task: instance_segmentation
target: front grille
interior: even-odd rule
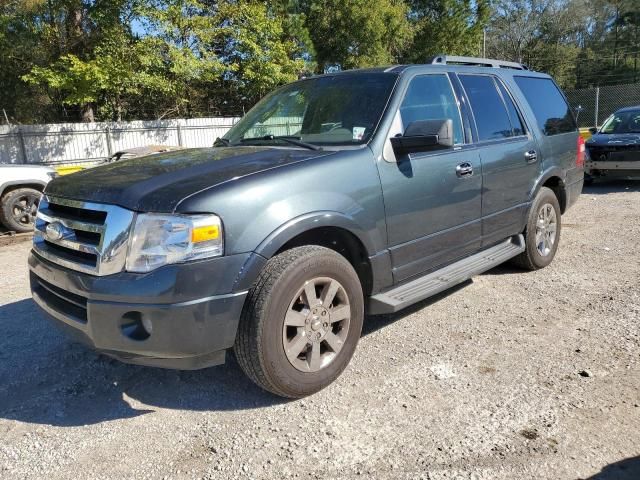
[[[34,250],[41,256],[50,261],[71,269],[94,275],[107,275],[122,271],[125,265],[127,244],[134,213],[121,207],[45,196],[40,203],[36,221],[34,236]]]
[[[87,323],[87,299],[83,297],[59,288],[45,281],[31,272],[31,281],[33,292],[37,295],[51,308],[57,312],[71,318],[80,323]]]
[[[595,145],[588,147],[589,153],[592,160],[609,160],[609,157],[621,154],[628,154],[635,155],[640,154],[640,144],[636,144],[618,145],[613,144],[609,145]]]

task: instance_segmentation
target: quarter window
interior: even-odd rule
[[[524,95],[532,109],[538,124],[543,133],[548,136],[575,131],[577,127],[570,108],[566,101],[553,81],[547,78],[540,78],[516,76],[515,79],[516,83]]]
[[[511,123],[509,114],[500,94],[492,77],[483,75],[460,75],[459,77],[469,99],[475,119],[480,141],[508,138],[514,136],[514,132]]]
[[[444,75],[423,75],[412,78],[400,109],[400,113],[404,130],[412,122],[424,120],[451,119],[453,123],[454,143],[459,144],[463,143],[463,132],[461,118],[457,102],[448,77]]]

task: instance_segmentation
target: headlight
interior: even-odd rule
[[[220,218],[214,215],[174,215],[152,214],[138,214],[136,220],[129,248],[126,265],[127,272],[148,272],[166,264],[171,264],[223,255],[223,232]]]

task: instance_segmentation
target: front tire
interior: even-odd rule
[[[241,317],[234,349],[237,360],[243,371],[260,387],[282,397],[299,398],[315,393],[333,382],[347,366],[354,352],[360,336],[364,315],[363,293],[358,276],[349,262],[333,250],[318,246],[304,246],[288,250],[269,260],[249,293]]]
[[[527,225],[524,233],[526,246],[525,251],[514,258],[513,263],[527,270],[537,270],[545,267],[551,263],[556,254],[560,239],[561,227],[561,212],[558,200],[553,191],[546,187],[542,187],[535,198],[530,210]]]
[[[27,232],[33,230],[38,206],[42,194],[40,191],[30,188],[18,188],[5,194],[0,201],[0,223],[4,224],[8,229],[19,233]]]

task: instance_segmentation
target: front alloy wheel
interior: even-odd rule
[[[7,193],[1,198],[0,213],[0,222],[4,224],[8,229],[17,232],[26,232],[33,229],[38,207],[42,194],[37,190],[30,188],[18,188]]]
[[[333,382],[347,366],[354,352],[360,336],[364,314],[364,300],[359,278],[352,265],[338,252],[319,246],[301,246],[283,252],[268,261],[247,297],[238,328],[234,351],[239,364],[245,373],[257,384],[267,390],[283,397],[298,398],[313,394]]]
[[[348,335],[351,315],[349,300],[344,287],[336,280],[326,277],[319,277],[307,281],[294,296],[284,320],[283,331],[283,343],[286,355],[292,366],[303,372],[316,372],[329,365],[337,356],[341,350]]]

